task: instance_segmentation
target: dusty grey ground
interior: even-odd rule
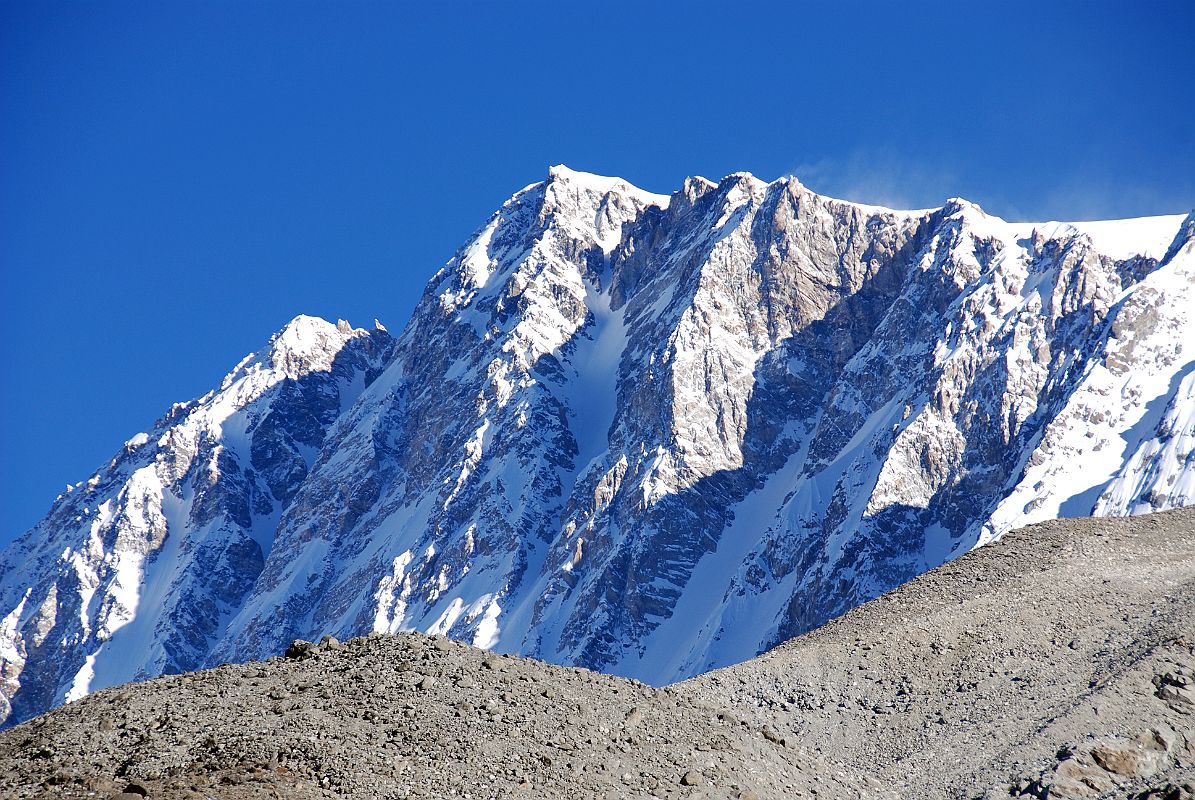
[[[767,721],[785,736],[862,769],[908,797],[1003,797],[1020,794],[1042,797],[1125,797],[1150,788],[1195,780],[1195,508],[1135,518],[1054,521],[1012,533],[999,543],[976,551],[750,662],[701,676],[677,687],[686,694],[755,711],[749,718]]]
[[[821,797],[1106,797],[1193,798],[1195,779],[1195,509],[1125,520],[1070,520],[1018,531],[753,661],[662,690],[595,673],[488,654],[460,644],[413,634],[336,642],[263,663],[226,667],[106,690],[0,734],[0,797],[113,797],[126,790],[151,797]]]
[[[848,780],[765,737],[761,729],[697,706],[680,694],[598,674],[489,654],[442,638],[402,635],[359,638],[337,648],[321,647],[310,658],[231,666],[99,693],[16,728],[0,736],[0,763],[8,767],[0,789],[18,797],[111,795],[134,781],[152,797],[486,797],[519,796],[600,797],[654,794],[674,798],[714,788],[713,795],[782,796],[806,791],[815,779],[840,796],[858,795]]]

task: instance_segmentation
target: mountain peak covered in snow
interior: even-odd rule
[[[502,205],[431,280],[401,336],[298,316],[204,397],[176,406],[87,481],[58,500],[45,519],[0,555],[0,698],[0,717],[16,720],[113,682],[277,653],[293,639],[419,629],[490,648],[665,682],[753,656],[1015,526],[1060,515],[1127,514],[1194,503],[1195,441],[1185,433],[1195,402],[1195,223],[1191,215],[1096,223],[1009,223],[957,198],[936,209],[902,211],[822,197],[790,177],[767,182],[740,172],[716,182],[690,177],[670,196],[644,192],[624,181],[556,167]]]
[[[573,170],[563,165],[556,165],[549,168],[548,182],[552,184],[567,185],[600,195],[619,193],[635,199],[643,205],[655,205],[666,209],[670,196],[651,193],[636,187],[621,178],[600,176],[595,174]]]

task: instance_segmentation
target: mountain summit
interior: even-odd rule
[[[88,480],[58,498],[46,517],[0,555],[0,718],[13,722],[116,682],[279,653],[293,639],[418,629],[484,647],[663,683],[742,661],[1020,525],[1060,516],[1123,515],[1195,504],[1195,214],[1106,222],[1008,223],[961,199],[930,210],[900,211],[824,198],[789,178],[767,183],[741,172],[716,182],[690,177],[671,197],[646,193],[622,181],[558,168],[505,203],[432,279],[401,337],[300,316],[201,399],[176,406]]]

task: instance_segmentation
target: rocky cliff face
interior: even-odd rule
[[[46,518],[9,548],[0,561],[0,718],[22,719],[101,686],[201,667],[231,616],[243,607],[266,562],[278,518],[310,471],[329,428],[388,361],[395,341],[381,329],[370,332],[300,316],[273,338],[266,349],[243,360],[214,391],[195,401],[177,404],[147,433],[140,433],[90,479],[57,498]]]
[[[432,280],[400,339],[302,319],[291,324],[264,357],[238,368],[218,392],[177,410],[86,485],[67,495],[0,561],[0,662],[14,719],[118,680],[279,652],[291,639],[413,629],[450,635],[480,646],[665,682],[750,657],[1020,524],[1062,515],[1125,514],[1191,504],[1195,498],[1195,350],[1195,266],[1195,215],[1100,223],[1007,223],[960,199],[928,211],[895,211],[822,198],[790,178],[769,183],[738,173],[717,183],[692,178],[670,197],[651,195],[619,181],[554,168],[547,179],[514,195]],[[294,326],[321,332],[317,348],[277,350]]]

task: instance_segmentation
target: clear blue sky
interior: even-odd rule
[[[778,2],[774,3],[496,3],[232,2],[0,2],[0,437],[0,545],[36,522],[66,483],[82,480],[174,402],[204,393],[240,358],[299,312],[401,328],[427,279],[502,200],[556,164],[623,177],[649,190],[669,192],[687,175],[749,170],[766,179],[793,172],[816,191],[866,201],[926,207],[960,194],[1007,218],[1093,218],[1182,212],[1195,204],[1195,3]]]

